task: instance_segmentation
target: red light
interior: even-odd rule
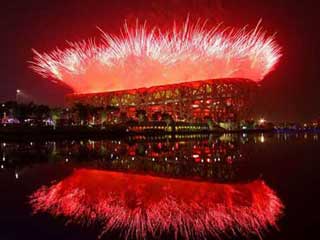
[[[103,227],[102,233],[114,230],[120,230],[128,238],[134,237],[139,238],[144,238],[148,235],[157,236],[172,229],[175,234],[187,239],[193,238],[197,239],[204,238],[207,234],[218,238],[227,233],[241,233],[246,236],[253,233],[259,235],[270,226],[274,226],[282,211],[283,206],[280,200],[275,194],[263,181],[259,180],[244,184],[220,184],[172,179],[96,170],[83,170],[75,170],[71,176],[49,187],[42,187],[30,196],[30,202],[34,212],[47,212],[55,216],[65,216],[70,222],[81,223],[86,226],[92,224]]]

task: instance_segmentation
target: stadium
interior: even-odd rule
[[[103,108],[116,109],[117,115],[127,120],[137,120],[139,112],[144,114],[144,120],[163,121],[166,116],[170,116],[172,121],[190,123],[203,123],[209,120],[219,124],[228,123],[236,123],[247,118],[254,100],[254,93],[258,84],[269,72],[273,70],[281,56],[281,49],[274,41],[273,35],[269,36],[262,30],[259,24],[251,30],[244,28],[237,30],[230,28],[223,28],[219,25],[212,27],[200,22],[191,25],[188,20],[179,28],[174,25],[173,29],[163,32],[157,28],[149,29],[144,25],[137,25],[132,28],[125,25],[119,36],[103,33],[101,45],[90,41],[85,41],[78,43],[70,43],[69,48],[63,50],[57,49],[49,53],[40,53],[34,50],[34,59],[31,63],[31,68],[44,77],[61,82],[72,88],[73,93],[66,96],[66,102],[69,107],[77,103]]]
[[[160,86],[119,91],[97,93],[81,94],[71,94],[66,96],[66,101],[69,106],[79,103],[86,105],[92,105],[98,107],[103,107],[114,106],[119,108],[121,113],[126,115],[127,119],[136,119],[138,109],[145,111],[147,118],[151,120],[161,120],[161,116],[164,112],[170,115],[174,121],[183,121],[193,123],[204,122],[205,119],[211,119],[216,122],[235,122],[241,119],[246,119],[250,111],[250,102],[253,98],[254,90],[258,85],[252,81],[247,79],[234,79],[215,79]]]

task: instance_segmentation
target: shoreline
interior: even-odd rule
[[[186,136],[191,135],[208,135],[215,134],[213,135],[232,134],[248,134],[271,133],[271,134],[278,133],[282,134],[289,133],[320,133],[320,129],[251,129],[229,130],[212,130],[180,131],[178,132],[174,131],[170,132],[158,130],[148,131],[138,131],[140,132],[128,131],[127,126],[115,126],[103,129],[92,127],[83,127],[79,126],[73,127],[61,127],[54,129],[51,127],[26,127],[22,126],[17,127],[8,126],[4,127],[0,127],[0,140],[5,139],[5,140],[36,139],[46,138],[47,139],[79,139],[83,138],[102,139],[119,139],[134,136],[162,136],[169,135],[167,136],[184,135]]]

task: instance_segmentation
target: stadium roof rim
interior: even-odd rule
[[[259,84],[259,83],[249,79],[245,78],[216,78],[214,79],[198,80],[186,82],[170,84],[162,85],[132,89],[119,90],[111,91],[96,92],[84,93],[72,93],[65,95],[68,96],[85,96],[94,95],[117,94],[129,94],[142,93],[146,92],[147,93],[151,93],[155,91],[165,90],[174,88],[187,87],[196,87],[200,86],[204,84],[213,83],[244,83],[256,86],[260,85]]]

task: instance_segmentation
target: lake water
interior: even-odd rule
[[[320,135],[315,133],[291,133],[289,134],[243,134],[172,136],[147,137],[139,136],[113,140],[40,140],[14,142],[2,141],[0,151],[0,239],[139,239],[315,239],[320,221],[319,205]]]

